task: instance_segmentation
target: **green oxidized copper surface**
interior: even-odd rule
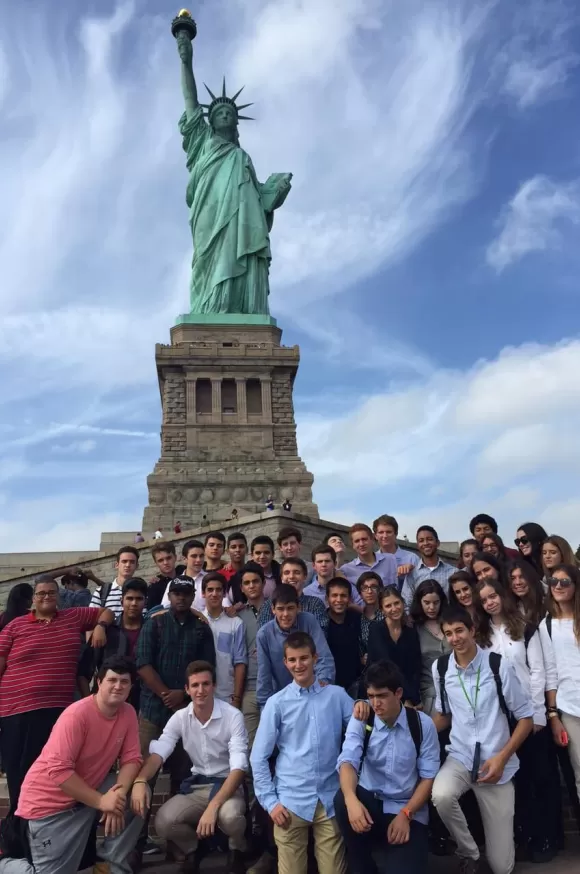
[[[271,257],[269,234],[272,227],[274,210],[283,204],[291,186],[291,173],[273,173],[265,183],[259,183],[250,156],[239,146],[238,121],[247,117],[239,112],[251,104],[237,105],[238,92],[232,97],[227,96],[225,79],[219,97],[207,89],[211,99],[211,104],[200,104],[193,69],[192,41],[197,32],[195,24],[185,9],[171,23],[181,61],[181,80],[186,109],[179,122],[189,175],[186,196],[194,250],[190,286],[190,314],[179,316],[177,324],[276,324],[269,314],[269,269]],[[218,317],[229,316],[227,321],[214,320]]]

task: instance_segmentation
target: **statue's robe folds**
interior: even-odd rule
[[[186,196],[194,248],[190,289],[192,313],[217,313],[268,314],[270,246],[268,235],[273,213],[265,211],[261,193],[262,186],[258,183],[251,159],[243,149],[214,133],[204,119],[202,107],[198,107],[189,120],[184,113],[179,123],[190,176]]]

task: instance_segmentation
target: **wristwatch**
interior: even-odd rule
[[[102,621],[98,621],[100,622],[97,622],[97,627],[100,627],[106,630],[110,627],[110,624]]]
[[[408,806],[402,808],[400,812],[402,812],[407,818],[410,822],[413,818],[413,813]]]

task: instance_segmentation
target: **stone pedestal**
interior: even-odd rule
[[[271,493],[278,510],[286,497],[291,500],[293,512],[317,519],[318,510],[312,499],[313,478],[298,455],[292,393],[299,362],[299,348],[280,346],[281,330],[274,324],[178,324],[171,329],[171,345],[156,345],[156,359],[162,407],[161,456],[148,480],[149,503],[144,512],[142,530],[149,533],[159,528],[167,534],[179,519],[184,529],[263,512],[266,498]]]

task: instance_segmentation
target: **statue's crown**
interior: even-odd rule
[[[226,104],[232,106],[236,112],[237,118],[241,120],[253,120],[252,117],[240,115],[239,111],[253,105],[252,103],[237,105],[235,101],[243,90],[244,86],[232,97],[228,97],[226,93],[226,81],[224,76],[221,96],[216,97],[204,82],[204,85],[213,101],[209,104],[201,104],[204,110],[204,115],[209,118],[214,109],[221,104]]]

